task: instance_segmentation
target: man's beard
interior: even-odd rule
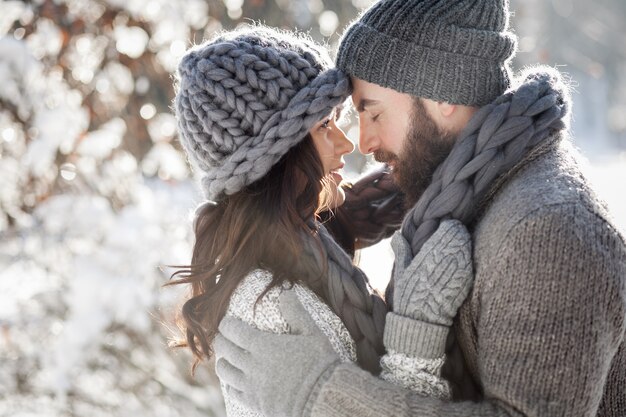
[[[393,168],[393,177],[395,181],[405,195],[405,204],[409,207],[415,205],[432,180],[434,172],[450,153],[456,141],[456,135],[441,131],[427,113],[420,99],[414,99],[409,131],[400,155],[380,150],[374,152],[374,157],[377,161],[390,164]]]

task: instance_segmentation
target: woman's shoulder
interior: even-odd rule
[[[290,333],[290,326],[286,321],[280,309],[280,295],[286,291],[294,291],[306,311],[325,335],[330,339],[331,343],[344,361],[356,360],[356,351],[354,343],[343,323],[337,315],[314,292],[304,285],[285,282],[266,290],[272,281],[273,276],[271,272],[259,268],[248,273],[232,294],[226,314],[235,317],[260,330],[276,333]]]
[[[260,269],[256,269],[247,274],[232,294],[226,314],[237,318],[258,329],[275,333],[289,333],[289,327],[279,309],[279,297],[284,288],[282,285],[273,287],[266,292],[259,300],[259,298],[267,288],[272,280],[272,273],[268,271]]]

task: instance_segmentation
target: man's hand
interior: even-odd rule
[[[294,291],[284,291],[279,298],[280,309],[291,328],[291,334],[274,334],[258,330],[235,318],[225,317],[220,324],[219,333],[214,340],[214,350],[216,358],[216,372],[227,392],[233,399],[267,416],[300,416],[317,385],[325,380],[340,360],[327,338],[321,331],[298,300]]]

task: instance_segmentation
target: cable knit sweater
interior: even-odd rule
[[[342,322],[316,294],[304,286],[286,284],[280,287],[275,287],[268,291],[255,306],[256,301],[271,281],[272,277],[271,273],[259,269],[251,272],[240,284],[231,297],[226,315],[235,317],[260,330],[276,333],[289,333],[290,329],[279,308],[279,297],[282,291],[295,291],[297,297],[317,325],[329,340],[343,363],[356,363],[356,351],[354,342]],[[428,359],[417,358],[394,352],[389,352],[381,360],[382,371],[381,378],[420,394],[440,398],[450,398],[449,386],[441,377],[441,369],[444,362],[443,358]],[[262,416],[247,406],[232,399],[222,384],[222,389],[227,415],[231,417],[257,417]]]
[[[494,185],[473,228],[475,279],[472,292],[460,309],[455,331],[467,370],[464,376],[457,364],[453,382],[459,382],[463,376],[475,385],[476,394],[471,402],[461,396],[455,402],[421,396],[379,380],[350,364],[340,364],[314,388],[308,408],[313,416],[422,416],[528,416],[573,417],[577,416],[626,417],[626,346],[625,337],[626,295],[626,247],[623,236],[616,229],[605,207],[597,198],[581,174],[570,142],[554,140],[534,151]]]

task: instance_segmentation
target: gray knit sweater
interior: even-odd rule
[[[291,331],[280,309],[279,296],[283,291],[294,291],[304,308],[329,341],[343,363],[356,363],[356,349],[355,344],[348,331],[338,316],[311,290],[300,284],[293,285],[287,284],[270,289],[257,303],[258,298],[273,280],[270,272],[258,269],[248,274],[237,287],[230,299],[226,315],[237,318],[258,329],[269,332],[283,334]],[[441,376],[441,369],[444,363],[444,358],[421,358],[390,351],[381,358],[381,377],[389,382],[421,394],[436,398],[450,398],[450,389],[448,384]],[[246,404],[241,403],[232,398],[223,384],[221,385],[227,416],[232,417],[263,417]]]
[[[458,397],[456,402],[424,397],[377,379],[352,364],[338,365],[315,389],[307,408],[315,416],[567,416],[626,417],[626,349],[624,339],[626,307],[626,246],[623,237],[616,229],[604,205],[600,203],[580,172],[572,145],[567,141],[552,141],[528,156],[493,186],[472,229],[474,249],[475,282],[472,292],[460,310],[454,330],[467,367],[465,378],[475,383],[477,393],[473,401]]]

